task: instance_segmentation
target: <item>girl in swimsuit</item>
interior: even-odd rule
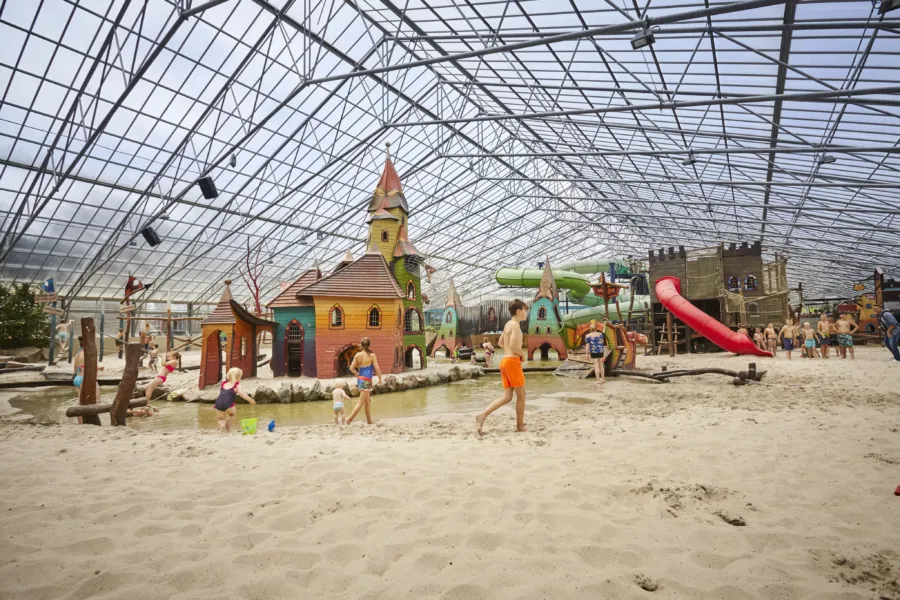
[[[346,422],[349,425],[363,406],[364,406],[367,423],[372,424],[370,411],[371,393],[373,373],[378,375],[378,384],[381,385],[382,375],[375,354],[370,351],[371,340],[367,337],[363,337],[360,343],[362,350],[355,355],[349,369],[357,378],[357,383],[360,394],[360,398]]]
[[[606,382],[604,369],[605,351],[605,337],[603,332],[598,330],[596,322],[590,321],[589,331],[584,338],[588,352],[595,368],[595,375],[597,380],[596,385],[601,385]],[[606,326],[604,321],[604,332]]]
[[[485,367],[490,369],[492,361],[492,357],[494,353],[494,349],[492,345],[489,341],[487,337],[484,337],[482,346],[484,350]]]
[[[181,357],[180,352],[169,352],[166,356],[166,360],[159,369],[156,376],[147,387],[145,394],[148,404],[151,399],[153,391],[161,384],[166,382],[168,376],[179,364]]]
[[[221,384],[219,394],[215,403],[215,409],[219,426],[222,431],[229,432],[231,428],[231,423],[236,414],[236,406],[235,401],[237,396],[239,396],[250,404],[256,404],[255,400],[251,397],[242,392],[239,386],[242,375],[242,370],[238,368],[234,367],[227,372],[225,381]]]

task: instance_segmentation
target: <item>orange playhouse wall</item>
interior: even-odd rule
[[[315,297],[316,319],[316,349],[317,377],[322,378],[336,378],[336,357],[350,345],[359,344],[362,337],[369,337],[372,342],[371,350],[376,354],[383,373],[399,373],[404,370],[402,364],[394,365],[395,348],[402,346],[402,330],[398,327],[397,316],[402,300],[381,300]],[[331,329],[330,324],[330,311],[335,304],[340,305],[344,312],[344,326],[340,329]],[[368,311],[374,303],[381,309],[381,328],[368,328]]]
[[[548,344],[557,352],[559,360],[567,360],[567,350],[560,335],[549,335],[530,333],[527,340],[527,349],[528,359],[532,361],[535,351],[545,344]]]

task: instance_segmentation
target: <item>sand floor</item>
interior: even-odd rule
[[[566,393],[595,401],[531,414],[528,434],[513,434],[513,411],[505,408],[488,420],[483,439],[473,435],[472,414],[381,422],[373,426],[285,428],[250,436],[0,423],[0,598],[154,598],[577,599],[581,598],[776,599],[900,599],[900,498],[892,495],[900,480],[900,368],[883,349],[861,348],[856,361],[756,361],[769,371],[762,384],[736,388],[722,375],[685,379],[665,385],[618,378],[597,391],[582,383],[559,382]],[[662,365],[745,367],[748,359],[715,354],[638,360],[642,368],[655,369]]]

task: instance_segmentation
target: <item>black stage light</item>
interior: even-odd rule
[[[148,226],[141,230],[140,232],[146,241],[151,247],[155,247],[161,243],[161,240],[158,235],[152,227]]]
[[[689,166],[692,165],[696,163],[696,159],[691,151],[690,153],[689,151],[689,156],[684,160],[683,160],[681,164],[685,166]]]
[[[637,32],[631,41],[631,44],[634,50],[636,50],[650,46],[655,43],[655,36],[649,28]]]
[[[900,0],[882,0],[879,5],[878,11],[880,15],[900,8]]]
[[[211,177],[207,176],[206,177],[200,178],[197,182],[205,199],[215,199],[219,195],[217,190]]]
[[[818,164],[821,165],[828,164],[836,162],[837,158],[831,155],[824,155],[817,160]]]

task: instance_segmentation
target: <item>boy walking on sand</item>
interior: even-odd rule
[[[792,319],[788,318],[785,325],[783,326],[778,335],[778,339],[783,343],[783,348],[786,353],[788,360],[791,360],[791,355],[793,350],[794,330]]]
[[[516,432],[527,432],[524,422],[525,398],[525,381],[522,364],[526,357],[522,349],[522,336],[520,323],[527,318],[527,304],[519,298],[509,302],[509,311],[512,318],[505,326],[498,343],[504,350],[504,356],[499,365],[504,390],[503,396],[492,403],[480,414],[475,418],[477,434],[481,435],[484,422],[489,415],[504,405],[510,402],[514,392],[516,396]]]

